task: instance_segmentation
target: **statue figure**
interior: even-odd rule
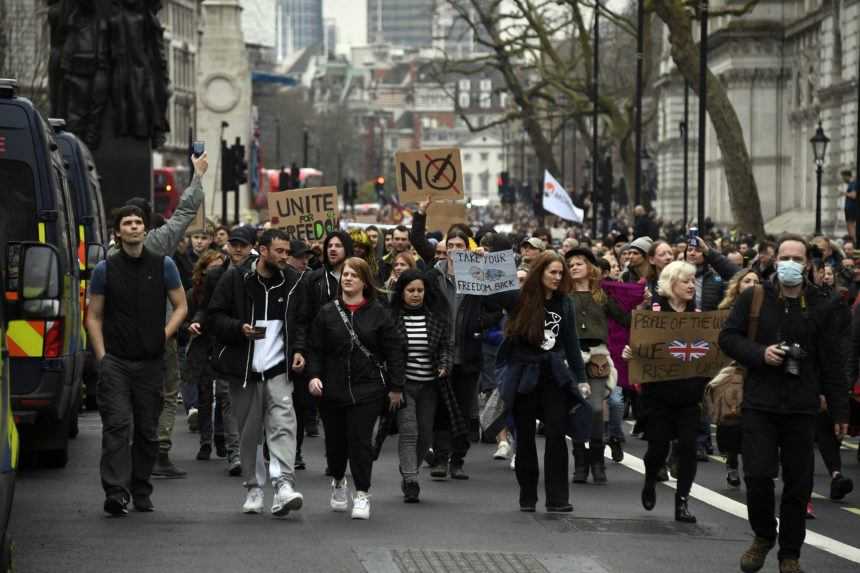
[[[103,113],[109,100],[112,104],[115,135],[151,140],[153,147],[162,145],[169,130],[167,107],[171,93],[162,27],[156,15],[161,8],[161,0],[50,0],[49,19],[51,34],[49,85],[52,115],[65,118],[69,130],[79,135],[93,150],[99,147]]]

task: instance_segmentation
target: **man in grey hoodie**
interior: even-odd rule
[[[144,244],[147,250],[157,255],[172,257],[203,203],[204,195],[202,179],[208,169],[208,156],[205,152],[199,157],[190,157],[194,168],[194,176],[190,184],[183,193],[175,211],[165,224],[148,232]],[[175,466],[168,457],[172,445],[171,437],[175,420],[177,398],[180,380],[177,343],[176,338],[172,337],[166,342],[165,363],[165,372],[162,410],[159,420],[159,454],[152,475],[170,478],[185,478],[186,472]],[[126,202],[142,208],[147,217],[151,217],[152,209],[148,202],[141,198],[134,198]]]

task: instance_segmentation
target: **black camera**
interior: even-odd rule
[[[785,353],[784,364],[784,369],[787,374],[794,376],[799,376],[801,361],[805,359],[809,354],[797,343],[788,344],[787,342],[783,341],[776,347],[780,350]]]

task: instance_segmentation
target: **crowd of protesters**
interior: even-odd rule
[[[93,275],[88,326],[100,365],[99,403],[104,424],[101,472],[108,514],[125,514],[130,501],[138,511],[152,511],[150,475],[186,476],[168,457],[179,378],[189,429],[200,434],[199,459],[224,458],[227,473],[244,478],[244,513],[263,513],[266,482],[273,486],[271,514],[282,516],[303,507],[296,474],[305,468],[302,440],[324,433],[326,473],[331,479],[331,509],[369,520],[373,466],[385,435],[396,425],[403,501],[419,502],[421,465],[427,463],[431,479],[467,481],[470,444],[478,438],[498,444],[493,458],[509,460],[519,486],[519,510],[536,511],[540,470],[536,434],[544,435],[545,508],[549,512],[571,512],[570,482],[606,485],[605,445],[612,460],[622,462],[628,434],[648,440],[641,504],[649,511],[656,506],[656,483],[676,477],[675,520],[696,523],[687,502],[698,465],[715,453],[709,417],[702,406],[708,379],[675,380],[636,386],[627,379],[631,314],[636,309],[673,313],[730,309],[719,345],[746,373],[742,419],[736,424],[717,424],[716,445],[727,458],[727,484],[741,487],[741,460],[755,542],[740,560],[743,571],[757,571],[778,540],[781,572],[798,571],[805,519],[812,511],[813,444],[817,442],[831,478],[830,498],[843,499],[854,486],[841,472],[840,442],[847,430],[851,385],[859,373],[860,317],[850,309],[860,293],[860,264],[855,265],[853,241],[793,236],[760,240],[730,238],[706,228],[700,237],[634,210],[634,225],[619,221],[607,238],[592,241],[576,226],[554,239],[551,229],[537,227],[525,236],[497,233],[490,224],[457,223],[446,229],[426,229],[429,199],[417,207],[411,226],[335,231],[308,245],[269,225],[187,229],[199,204],[200,180],[207,168],[205,156],[195,160],[196,177],[160,236],[147,205],[128,205],[114,215],[116,247]],[[458,251],[516,251],[520,290],[479,297],[457,291],[452,254]],[[499,403],[502,423],[479,431],[479,414]],[[773,480],[779,472],[784,483],[777,536]],[[637,421],[631,434],[624,433],[623,419],[628,414]],[[569,442],[574,462],[573,476],[568,474]]]

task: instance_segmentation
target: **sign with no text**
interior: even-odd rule
[[[395,161],[396,183],[401,202],[421,202],[429,195],[436,199],[465,199],[464,192],[462,166],[459,149],[453,148],[433,149],[395,153]]]
[[[630,346],[634,356],[629,365],[629,376],[632,383],[646,383],[693,378],[711,378],[732,361],[718,347],[719,333],[729,314],[728,310],[708,312],[666,313],[647,311],[634,311],[631,324]]]
[[[268,209],[273,226],[284,229],[291,239],[299,239],[304,241],[319,240],[324,238],[326,234],[339,228],[338,192],[336,187],[322,187],[316,188],[298,189],[268,194]]]
[[[468,251],[456,251],[452,253],[452,259],[454,263],[456,290],[458,294],[487,295],[518,289],[515,258],[513,250],[505,250],[482,255]]]
[[[448,201],[432,202],[427,209],[427,214],[426,229],[429,231],[440,231],[443,233],[447,232],[451,225],[455,223],[462,223],[467,222],[467,209],[465,203],[461,202]]]

